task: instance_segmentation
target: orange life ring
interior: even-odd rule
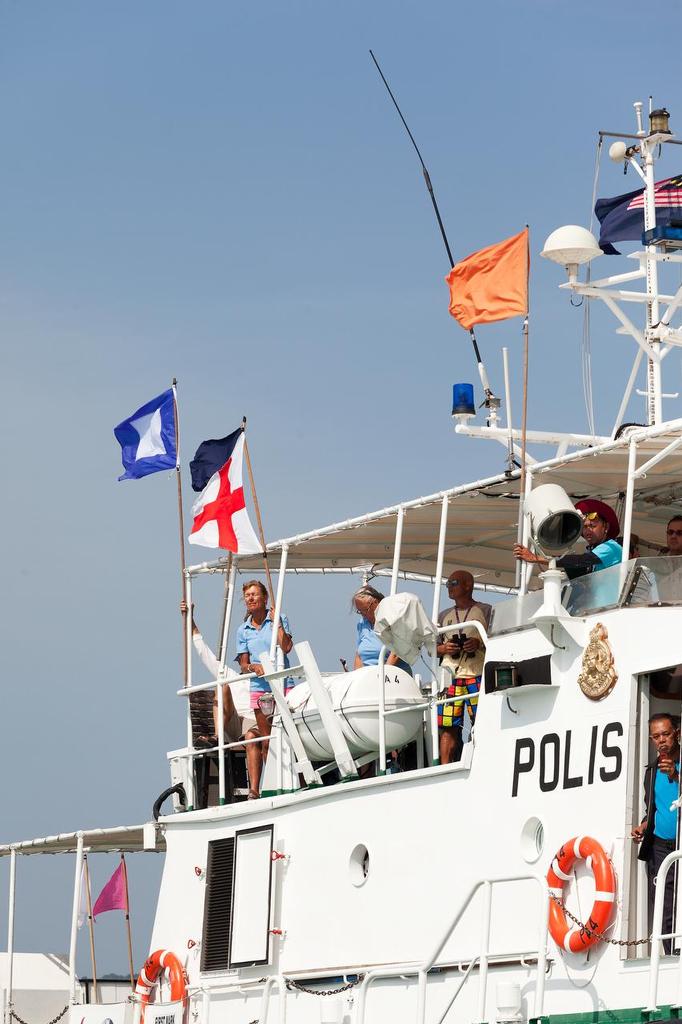
[[[184,1003],[186,998],[186,973],[178,957],[173,953],[167,950],[160,949],[152,953],[145,962],[138,977],[135,993],[140,998],[141,1008],[141,1021],[144,1021],[145,1010],[149,1002],[154,987],[159,977],[164,970],[168,971],[170,977],[171,993],[171,1001]]]
[[[550,900],[549,925],[550,934],[559,947],[571,952],[581,952],[596,943],[608,924],[613,912],[616,889],[616,881],[613,867],[604,850],[596,840],[587,836],[580,836],[564,843],[553,860],[547,874],[547,881],[551,896],[562,897],[565,883],[570,880],[570,873],[576,860],[584,860],[593,873],[595,885],[595,901],[585,927],[579,927],[569,922],[563,910],[555,900]]]

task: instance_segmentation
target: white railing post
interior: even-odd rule
[[[219,805],[225,805],[225,746],[224,723],[224,694],[223,689],[224,683],[219,679],[216,684],[217,712],[218,765],[219,783]]]
[[[220,669],[224,670],[226,661],[229,633],[231,622],[234,599],[236,574],[236,560],[233,558],[230,566],[228,578],[228,589],[221,642],[220,657]]]
[[[539,928],[537,966],[536,985],[534,999],[534,1017],[542,1017],[544,1006],[544,995],[547,964],[547,949],[549,918],[549,893],[546,880],[542,879],[543,901],[541,906]]]
[[[276,663],[276,656],[278,627],[282,609],[283,595],[287,561],[288,557],[288,544],[283,544],[281,552],[280,563],[275,603],[275,608],[273,612],[273,630],[270,651],[270,659]]]
[[[392,571],[391,579],[390,594],[393,595],[397,593],[398,578],[401,550],[404,516],[404,506],[399,506],[397,514]]]
[[[484,882],[481,946],[479,961],[479,985],[478,1008],[478,1021],[484,1024],[486,1019],[485,1014],[487,990],[488,965],[491,921],[492,889],[492,883],[488,880]]]
[[[417,1024],[425,1024],[426,1016],[427,973],[425,970],[419,970],[418,975],[417,1011]]]
[[[526,466],[525,475],[525,488],[523,493],[520,497],[520,503],[521,507],[519,511],[520,518],[519,523],[519,530],[523,547],[527,548],[530,535],[530,527],[528,522],[528,518],[525,512],[526,505],[532,489],[532,474],[529,466]],[[521,597],[525,594],[528,588],[528,580],[530,572],[530,567],[527,562],[519,562],[520,569],[520,573],[518,581],[518,596]]]
[[[73,897],[69,957],[69,983],[70,1001],[73,1006],[76,1002],[76,960],[78,925],[82,879],[84,841],[82,832],[77,832],[77,840]]]
[[[192,637],[192,577],[188,570],[185,576],[185,599],[189,609],[185,618],[187,657],[185,687],[188,688],[192,686],[192,652],[193,648]],[[195,802],[194,767],[194,757],[191,757],[189,765],[189,770],[186,774],[187,791],[186,796],[188,810],[193,809]],[[189,750],[193,749],[192,719],[191,712],[191,698],[188,697],[186,704],[187,717],[186,724],[186,742]]]
[[[665,857],[660,866],[656,877],[652,932],[648,1003],[644,1010],[651,1011],[657,1009],[656,1005],[658,989],[658,981],[661,957],[660,952],[665,893],[665,885],[670,865],[682,857],[682,853],[675,850]]]
[[[382,775],[386,774],[386,746],[385,723],[385,660],[387,652],[387,645],[382,645],[379,657],[378,667],[379,673],[379,766],[377,774]]]
[[[434,585],[434,592],[432,608],[432,621],[437,626],[440,604],[440,591],[442,583],[449,500],[448,495],[444,495],[442,501],[437,556],[436,575]],[[431,694],[433,703],[429,711],[429,723],[431,742],[431,761],[434,765],[440,763],[439,750],[439,741],[437,715],[437,708],[435,700],[439,687],[439,661],[437,653],[437,646],[438,640],[435,641],[432,662],[432,671]]]
[[[8,965],[8,976],[5,1006],[5,1024],[12,1024],[13,996],[13,972],[14,950],[14,929],[16,882],[16,849],[12,848],[10,854],[9,900],[8,907],[8,938],[7,943]]]
[[[634,491],[637,445],[635,440],[631,439],[629,443],[628,463],[625,504],[623,521],[622,564],[626,564],[629,560],[630,556],[629,552],[632,527],[632,518],[634,498]],[[621,589],[623,584],[624,580],[621,580]]]

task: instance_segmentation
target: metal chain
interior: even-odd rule
[[[68,1004],[47,1024],[56,1024],[68,1012],[69,1006]],[[11,1017],[19,1024],[29,1024],[24,1020],[11,1008],[10,1013]]]
[[[590,938],[595,938],[599,941],[621,947],[632,947],[649,943],[652,937],[632,940],[621,940],[611,939],[599,932],[590,929],[567,909],[565,905],[560,898],[550,893],[550,897],[570,920],[576,925]]]
[[[287,979],[286,986],[288,990],[293,990],[321,997],[325,997],[335,995],[352,989],[361,983],[365,979],[365,974],[359,974],[355,980],[333,989],[323,990],[319,990],[306,987],[293,980]]]

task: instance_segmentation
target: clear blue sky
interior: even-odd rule
[[[367,54],[375,49],[427,160],[456,259],[530,225],[532,256],[530,425],[586,430],[580,371],[581,310],[571,308],[557,269],[536,257],[547,234],[560,223],[588,223],[597,128],[633,131],[632,100],[668,105],[673,129],[682,130],[679,72],[666,48],[681,28],[678,4],[651,2],[646,11],[656,41],[647,48],[641,3],[534,0],[483,3],[293,0],[285,2],[4,0],[0,4],[0,322],[3,350],[2,432],[4,572],[2,638],[4,799],[1,841],[84,827],[143,821],[168,778],[164,753],[182,743],[178,551],[174,480],[170,474],[122,484],[113,426],[178,376],[185,457],[205,438],[227,433],[245,414],[267,533],[273,539],[503,469],[503,450],[453,437],[449,413],[452,382],[475,379],[467,337],[447,313],[446,260],[416,159]],[[71,861],[38,858],[19,865],[18,948],[67,949]],[[287,609],[298,637],[310,639],[324,664],[352,653],[354,624],[346,609],[353,584],[347,580],[292,585]],[[634,352],[595,310],[593,337],[598,428],[608,433]],[[157,865],[142,857],[130,865],[137,960],[147,952]],[[494,385],[502,390],[500,346],[507,343],[513,355],[516,407],[519,411],[520,320],[478,331]],[[125,952],[120,914],[97,925],[100,970],[125,969]],[[605,159],[600,194],[611,195],[636,187],[636,181]],[[198,612],[209,636],[215,635],[218,587],[205,584]],[[102,857],[94,865],[95,886],[103,882],[116,862]],[[679,355],[668,359],[668,389],[680,385]],[[661,177],[682,170],[671,157],[661,165]],[[630,268],[604,259],[604,273]]]

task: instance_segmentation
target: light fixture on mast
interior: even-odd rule
[[[650,128],[650,135],[663,134],[668,135],[672,134],[669,128],[669,119],[670,115],[666,108],[661,108],[649,112]]]
[[[554,262],[567,268],[570,284],[577,281],[578,266],[589,262],[597,256],[602,255],[602,251],[593,234],[585,228],[575,225],[567,225],[557,229],[550,234],[540,255]]]

